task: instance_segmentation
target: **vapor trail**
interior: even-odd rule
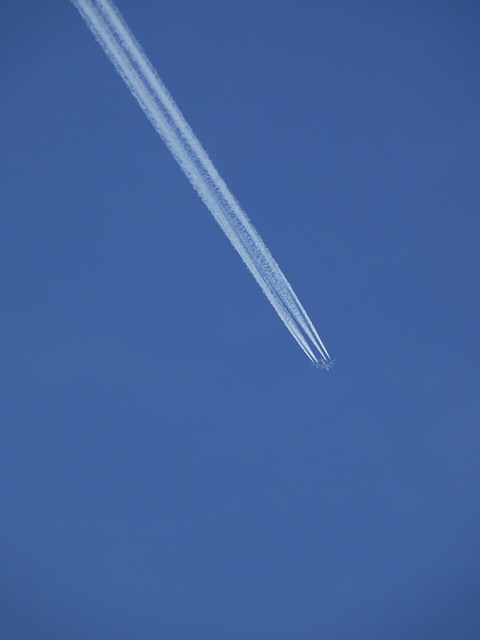
[[[92,32],[137,100],[154,127],[162,138],[199,195],[237,251],[288,329],[311,361],[315,363],[329,362],[330,357],[311,321],[280,268],[222,179],[136,40],[111,0],[72,0]]]

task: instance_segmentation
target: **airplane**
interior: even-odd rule
[[[324,359],[317,363],[313,363],[317,368],[321,368],[325,370],[329,371],[330,369],[333,365],[335,361],[335,359],[328,361]]]

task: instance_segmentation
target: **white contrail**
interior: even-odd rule
[[[152,66],[142,49],[129,30],[118,10],[111,0],[72,0],[92,32],[173,155],[197,192],[245,263],[284,323],[312,362],[317,363],[330,360],[330,356],[307,314],[284,275],[258,234],[222,179]]]

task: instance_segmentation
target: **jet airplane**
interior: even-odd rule
[[[329,371],[330,369],[333,365],[335,361],[335,359],[327,361],[326,359],[323,359],[319,362],[314,364],[317,368],[321,368],[325,370]]]

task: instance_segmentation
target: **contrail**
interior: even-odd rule
[[[192,185],[214,217],[297,342],[314,364],[329,363],[330,356],[306,312],[283,273],[248,218],[231,193],[183,116],[150,62],[111,0],[72,0],[92,32],[190,181]]]

